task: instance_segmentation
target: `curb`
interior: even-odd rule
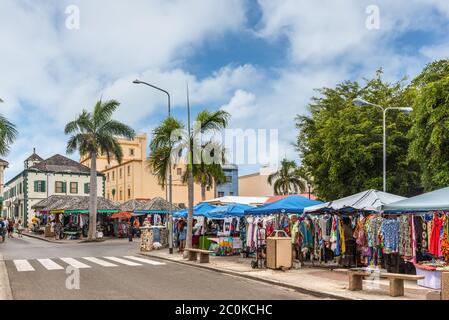
[[[361,300],[327,293],[322,293],[324,292],[304,288],[278,281],[261,278],[236,272],[235,271],[223,270],[203,265],[198,265],[187,262],[174,260],[167,258],[149,254],[139,252],[136,254],[143,256],[160,259],[163,260],[168,261],[182,265],[199,268],[220,273],[226,274],[238,277],[266,283],[294,290],[298,292],[320,298],[327,298],[339,300]]]
[[[26,233],[22,233],[23,236],[25,236],[36,239],[47,242],[53,243],[62,244],[62,242],[59,242],[57,241],[44,238],[30,234]]]
[[[5,262],[4,262],[2,253],[1,255],[0,253],[0,300],[13,300],[12,291],[10,285],[9,278]]]

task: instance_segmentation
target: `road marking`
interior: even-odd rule
[[[31,271],[35,271],[35,270],[30,263],[26,260],[15,260],[13,261],[18,272],[24,272]]]
[[[64,268],[50,259],[37,259],[42,265],[43,266],[48,270],[63,270]]]
[[[72,258],[61,258],[59,259],[70,265],[74,267],[75,268],[81,269],[82,268],[91,268],[90,266],[83,263],[79,261]]]
[[[124,258],[133,260],[145,263],[152,265],[165,265],[165,263],[153,261],[153,260],[131,256],[124,256]]]
[[[84,259],[97,264],[106,267],[116,267],[118,266],[107,261],[102,260],[94,257],[83,257],[83,259]]]
[[[120,263],[130,266],[141,266],[141,264],[130,261],[123,259],[115,257],[103,257],[109,260],[111,260]]]

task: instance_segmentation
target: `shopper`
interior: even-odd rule
[[[199,241],[202,229],[202,224],[201,224],[196,220],[198,219],[194,219],[193,221],[193,225],[194,225],[192,232],[193,230],[192,244],[193,248],[198,248],[199,246]]]
[[[179,252],[183,254],[186,243],[186,222],[184,221],[182,221],[180,225],[179,235],[178,237],[180,245],[179,246]]]

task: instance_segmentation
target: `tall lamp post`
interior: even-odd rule
[[[389,107],[385,108],[379,105],[374,104],[364,100],[360,98],[353,99],[353,104],[357,106],[364,107],[377,107],[382,111],[383,115],[383,191],[387,193],[386,177],[387,155],[386,145],[387,143],[386,120],[387,111],[391,110],[395,110],[403,112],[407,114],[412,112],[414,108],[408,107]]]
[[[171,164],[169,161],[169,175],[168,180],[169,190],[169,194],[168,198],[166,192],[166,201],[167,199],[170,205],[168,212],[169,212],[168,217],[169,239],[169,253],[173,255],[173,230],[172,207],[172,171]],[[149,83],[138,80],[133,81],[134,84],[143,84],[162,92],[166,94],[168,98],[168,115],[170,118],[171,114],[171,98],[169,92],[163,89]],[[167,191],[167,187],[166,190]]]

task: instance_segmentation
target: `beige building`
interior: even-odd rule
[[[239,196],[274,196],[274,188],[267,181],[269,175],[276,171],[275,169],[268,167],[262,167],[259,172],[239,177],[238,181],[239,187]]]
[[[123,151],[123,159],[121,165],[113,158],[109,164],[106,155],[100,155],[97,159],[97,170],[104,173],[106,177],[105,195],[107,199],[123,203],[131,199],[146,199],[158,197],[166,198],[166,191],[158,182],[157,178],[147,166],[147,147],[148,143],[146,134],[137,134],[134,140],[118,139]],[[182,207],[188,205],[188,192],[187,185],[182,183],[181,179],[186,169],[186,165],[173,165],[172,173],[173,195],[173,203]],[[195,184],[194,196],[195,198],[195,204],[201,201],[201,192],[199,184]],[[82,156],[80,162],[86,166],[90,166],[90,157],[88,156]],[[210,199],[214,198],[214,191],[212,188],[206,192],[206,199]]]

